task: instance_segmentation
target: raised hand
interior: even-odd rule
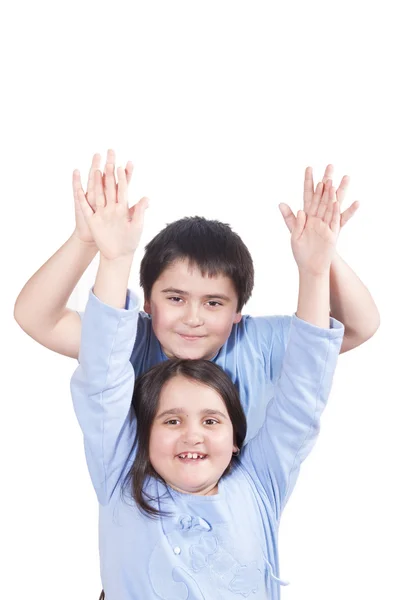
[[[336,192],[329,179],[325,184],[319,183],[307,207],[308,215],[304,210],[299,211],[292,230],[291,243],[294,256],[300,271],[315,275],[321,275],[329,271],[335,251],[336,244],[340,229],[340,211],[339,204],[336,200]]]
[[[307,167],[305,172],[303,202],[303,210],[307,215],[311,205],[314,193],[313,171],[311,167]],[[296,221],[296,218],[289,205],[282,203],[279,206],[280,211],[290,232],[292,231]],[[341,209],[349,183],[350,179],[348,176],[344,176],[336,192],[336,199]],[[356,212],[359,207],[359,202],[356,201],[351,204],[352,205],[340,214],[340,227],[342,228]],[[333,165],[328,165],[325,170],[324,176],[321,184],[326,185],[329,180],[332,180],[333,172]]]
[[[101,158],[100,154],[94,154],[89,173],[86,194],[84,191],[82,185],[80,172],[76,169],[73,173],[73,189],[75,212],[75,219],[76,225],[74,233],[82,242],[95,245],[93,237],[84,216],[79,198],[83,194],[88,205],[93,209],[95,205],[95,172],[100,169],[101,162]],[[110,149],[107,153],[106,164],[104,170],[103,183],[106,188],[106,193],[115,197],[117,193],[117,184],[115,180],[115,152]],[[129,160],[125,168],[126,181],[127,180],[128,185],[132,177],[133,169],[133,165]]]
[[[104,177],[99,169],[95,169],[93,173],[93,179],[88,198],[81,187],[77,188],[77,198],[87,227],[103,258],[110,260],[128,257],[132,257],[139,243],[143,227],[145,210],[148,205],[148,199],[144,197],[135,205],[129,208],[128,203],[128,180],[126,169],[118,168],[117,172],[118,184],[115,178],[114,171],[114,163],[107,163]]]

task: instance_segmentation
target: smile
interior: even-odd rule
[[[200,460],[204,460],[208,456],[205,454],[193,453],[187,452],[189,453],[183,453],[179,455],[178,456],[179,459],[184,460],[196,461]]]
[[[204,338],[206,336],[194,336],[179,334],[184,340],[193,342]]]

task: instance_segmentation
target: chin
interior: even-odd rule
[[[194,495],[199,494],[199,495],[203,495],[203,490],[207,489],[208,486],[201,483],[195,483],[194,481],[193,485],[191,485],[186,481],[182,482],[182,486],[181,486],[176,489],[179,489],[182,493]]]
[[[203,351],[200,349],[189,349],[185,348],[185,349],[180,348],[175,350],[177,351],[172,353],[175,358],[184,359],[194,360],[201,359],[208,359],[213,357],[217,352],[212,353],[212,352]]]

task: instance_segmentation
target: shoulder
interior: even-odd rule
[[[140,347],[142,352],[149,344],[151,339],[152,329],[152,323],[151,316],[144,312],[140,310],[138,319],[137,330],[133,352],[135,352]]]
[[[138,376],[165,359],[159,342],[154,333],[152,326],[152,321],[151,316],[142,311],[139,314],[136,336],[131,357],[131,362],[135,370],[136,375]]]
[[[269,343],[276,339],[283,341],[287,339],[288,334],[292,320],[292,316],[284,315],[258,316],[244,315],[241,320],[235,327],[235,333],[237,338],[244,338],[259,339],[260,341]]]

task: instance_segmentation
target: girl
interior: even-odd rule
[[[130,357],[138,310],[132,295],[128,295],[128,309],[114,308],[103,303],[91,292],[84,318],[80,364],[72,379],[74,406],[84,434],[87,461],[100,505],[100,543],[101,573],[106,600],[199,600],[222,600],[244,597],[278,599],[281,582],[279,578],[277,538],[280,515],[296,481],[300,465],[313,446],[318,432],[320,416],[328,397],[343,335],[343,327],[331,318],[331,329],[321,328],[294,316],[281,376],[276,386],[271,385],[267,416],[257,435],[243,447],[246,430],[246,421],[235,386],[227,374],[212,362],[204,360],[169,360],[161,363],[137,379],[132,402],[133,376]]]

